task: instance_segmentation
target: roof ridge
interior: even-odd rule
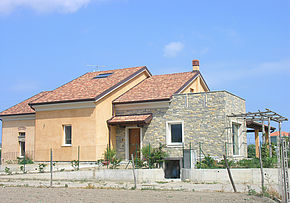
[[[161,76],[174,75],[187,73],[199,72],[197,71],[189,71],[185,72],[181,72],[177,73],[179,72],[175,73],[164,74],[154,75],[151,77],[157,76]]]
[[[88,72],[85,74],[90,73],[94,73],[105,72],[110,71],[123,70],[128,69],[139,68],[143,68],[147,66],[136,66],[134,67],[122,68],[114,69],[106,70],[94,71]]]

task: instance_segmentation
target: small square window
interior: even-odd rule
[[[192,88],[190,88],[190,93],[194,93],[194,89]]]
[[[70,125],[65,125],[64,128],[64,145],[71,145],[72,143],[72,126]]]
[[[170,122],[166,122],[166,141],[167,145],[176,146],[180,146],[182,145],[184,141],[183,134],[183,121],[168,121]]]

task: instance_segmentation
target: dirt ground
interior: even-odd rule
[[[195,192],[173,191],[136,190],[122,190],[100,189],[88,189],[66,188],[44,188],[22,187],[0,187],[0,202],[7,203],[29,202],[30,203],[53,203],[76,202],[89,203],[98,202],[107,203],[150,202],[166,203],[175,202],[180,202],[185,203],[189,202],[216,203],[221,202],[225,203],[246,202],[265,203],[269,202],[273,203],[274,201],[266,198],[262,198],[241,193],[232,193],[210,192]]]

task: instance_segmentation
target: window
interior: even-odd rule
[[[167,123],[167,127],[166,125],[167,130],[166,141],[167,141],[167,145],[182,145],[183,141],[183,122],[181,121],[172,121],[168,122]]]
[[[19,156],[21,157],[24,157],[25,155],[25,132],[19,132],[18,136],[19,146],[20,152]]]
[[[104,73],[100,74],[94,77],[93,79],[104,78],[105,78],[113,74],[114,73]]]
[[[232,126],[232,135],[233,151],[233,155],[239,155],[239,132],[240,124],[233,123]]]
[[[25,138],[25,132],[19,132],[19,137],[24,138]]]
[[[64,128],[64,145],[69,145],[69,147],[72,143],[72,126],[70,125],[65,125]]]
[[[192,88],[190,88],[190,93],[194,93],[194,89]]]
[[[25,142],[21,141],[19,142],[20,148],[20,157],[24,157],[25,155]]]

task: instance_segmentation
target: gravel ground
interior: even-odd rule
[[[266,198],[262,198],[241,193],[232,193],[210,192],[195,192],[173,191],[138,190],[121,190],[99,189],[88,189],[66,188],[44,188],[22,187],[0,187],[0,202],[7,203],[29,202],[30,203],[53,203],[76,202],[88,203],[93,202],[111,203],[146,202],[156,202],[161,203],[180,202],[184,203],[191,202],[195,202],[210,203],[214,202],[233,203],[238,202],[273,203],[274,201]]]

